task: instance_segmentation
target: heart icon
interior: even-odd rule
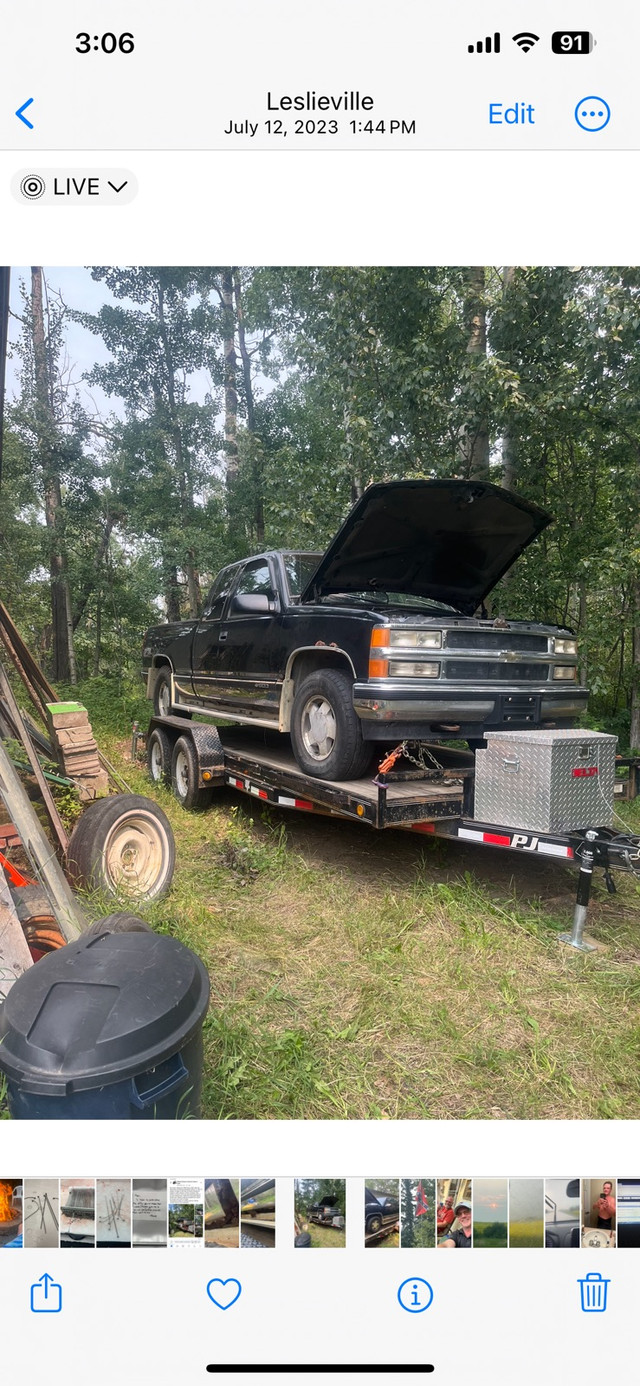
[[[238,1299],[241,1293],[241,1283],[235,1278],[226,1279],[214,1278],[207,1283],[207,1294],[215,1305],[220,1309],[225,1310],[232,1306]]]

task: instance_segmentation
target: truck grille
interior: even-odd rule
[[[509,631],[490,631],[482,630],[449,630],[446,639],[447,648],[455,650],[510,650],[528,652],[547,653],[549,640],[546,636]]]
[[[534,682],[547,681],[549,676],[549,665],[541,663],[523,663],[488,661],[467,659],[463,660],[447,660],[444,665],[444,679],[468,681],[472,679],[481,682]]]

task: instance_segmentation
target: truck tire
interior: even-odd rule
[[[116,912],[94,922],[82,934],[82,938],[96,938],[107,934],[137,932],[153,932],[150,926],[138,916],[127,912]]]
[[[196,809],[204,807],[209,801],[211,791],[200,787],[197,754],[189,736],[180,736],[173,749],[171,768],[171,779],[173,792],[179,803],[186,809]]]
[[[171,671],[167,669],[162,669],[155,682],[153,693],[153,705],[156,716],[166,717],[170,715],[182,717],[188,720],[193,715],[172,703]]]
[[[378,1233],[382,1228],[382,1217],[378,1215],[373,1215],[368,1219],[366,1230],[367,1235]]]
[[[357,778],[365,773],[371,762],[371,749],[363,741],[361,723],[353,707],[352,694],[352,679],[347,673],[334,668],[316,670],[304,678],[296,694],[292,708],[290,733],[294,754],[299,767],[307,774],[322,780],[341,780]]]
[[[172,742],[166,732],[160,727],[154,727],[147,740],[147,764],[149,776],[153,783],[159,785],[171,783]]]
[[[67,854],[67,869],[72,880],[83,888],[128,896],[132,899],[150,900],[159,898],[169,890],[175,866],[175,844],[171,827],[165,814],[152,800],[140,795],[122,794],[94,801],[85,810],[70,838]]]

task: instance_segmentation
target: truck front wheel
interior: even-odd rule
[[[153,689],[153,705],[156,716],[165,717],[171,715],[190,719],[192,714],[172,704],[171,671],[164,668],[158,675]]]
[[[312,672],[301,683],[294,700],[291,717],[291,739],[296,761],[302,770],[315,778],[326,780],[340,780],[357,778],[365,773],[371,762],[371,749],[363,742],[361,723],[353,707],[352,680],[348,674],[339,669],[329,668]]]

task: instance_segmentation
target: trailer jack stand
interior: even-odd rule
[[[593,876],[595,853],[590,844],[597,837],[597,833],[587,832],[585,844],[580,853],[580,868],[575,906],[571,933],[563,933],[559,935],[560,940],[580,951],[586,952],[595,951],[595,946],[583,940],[583,932],[586,924]]]

